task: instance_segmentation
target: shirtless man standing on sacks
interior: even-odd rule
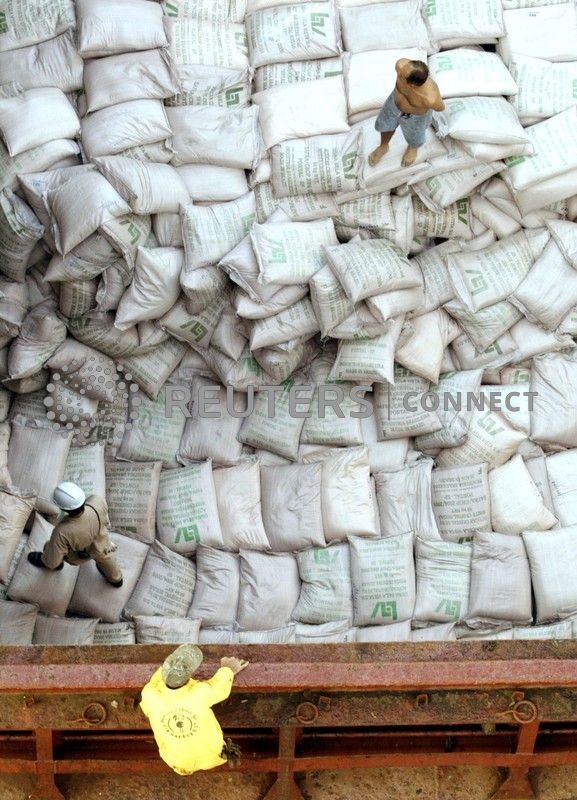
[[[369,156],[369,166],[375,166],[388,151],[391,138],[399,125],[408,144],[401,163],[404,168],[413,164],[417,156],[418,148],[424,143],[426,130],[431,122],[433,110],[442,111],[445,107],[437,85],[429,76],[429,71],[425,62],[406,59],[399,59],[395,66],[397,77],[395,88],[384,104],[375,122],[375,129],[381,133],[381,143]]]

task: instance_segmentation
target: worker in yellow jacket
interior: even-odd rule
[[[189,775],[199,770],[208,770],[228,762],[230,766],[235,766],[240,756],[240,749],[229,740],[225,743],[222,731],[212,710],[212,706],[228,698],[231,692],[234,676],[248,666],[248,662],[232,657],[222,657],[220,667],[211,679],[204,681],[193,680],[192,676],[201,664],[203,656],[199,648],[193,645],[182,645],[173,652],[153,675],[141,692],[140,707],[149,720],[162,759],[179,775]]]

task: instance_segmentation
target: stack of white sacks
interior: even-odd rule
[[[577,88],[577,8],[573,2],[522,0],[388,0],[384,2],[253,0],[7,0],[0,17],[0,540],[0,644],[70,644],[152,642],[298,642],[577,637]],[[34,568],[25,558],[49,538],[52,490],[64,478],[106,497],[124,585],[109,588],[92,562],[53,573]],[[412,167],[399,166],[406,144],[399,130],[380,164],[368,167],[368,156],[380,140],[373,121],[395,82],[394,63],[401,57],[426,60],[445,101]],[[200,390],[216,386],[221,418],[186,416],[169,406],[177,395],[195,412]],[[323,418],[315,401],[329,384],[343,391],[342,418],[329,405]],[[313,401],[307,418],[289,413],[292,386]],[[375,405],[372,417],[354,417],[366,398]],[[274,417],[268,410],[271,386],[276,385]],[[443,400],[461,394],[461,410]]]

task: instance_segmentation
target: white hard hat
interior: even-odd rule
[[[62,509],[66,511],[70,511],[78,509],[85,503],[86,497],[84,492],[77,484],[70,482],[61,482],[54,491],[53,496],[54,502]]]

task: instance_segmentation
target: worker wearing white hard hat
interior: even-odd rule
[[[111,542],[108,532],[109,520],[106,501],[97,495],[86,496],[81,487],[71,482],[61,482],[54,491],[53,500],[65,515],[54,528],[50,538],[42,552],[34,551],[28,554],[28,561],[36,567],[54,570],[61,570],[64,562],[74,565],[79,565],[90,559],[95,561],[96,567],[109,584],[115,587],[123,586],[122,574],[113,554],[117,547]]]

